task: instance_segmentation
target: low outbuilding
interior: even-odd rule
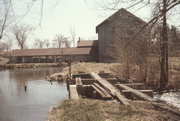
[[[91,47],[86,47],[88,48],[56,48],[38,49],[26,49],[20,50],[22,49],[13,50],[11,54],[10,61],[10,63],[52,63],[62,61],[66,59],[67,59],[71,58],[73,62],[74,61],[83,61],[85,62],[94,61],[96,60],[93,55],[93,51]]]

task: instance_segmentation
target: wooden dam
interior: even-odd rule
[[[72,75],[72,79],[70,79],[66,82],[69,84],[67,84],[69,92],[69,95],[70,99],[74,99],[77,100],[81,98],[88,98],[106,100],[116,100],[122,104],[127,105],[129,105],[128,100],[141,100],[153,102],[156,100],[153,97],[153,91],[145,88],[145,85],[142,83],[121,83],[121,81],[114,77],[109,73],[101,72],[99,73],[91,72],[89,73],[81,73]]]

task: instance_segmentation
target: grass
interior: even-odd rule
[[[58,110],[60,110],[52,114],[57,116],[53,117],[61,121],[104,121],[108,119],[110,121],[116,121],[120,119],[124,121],[126,119],[130,117],[136,113],[139,114],[141,113],[132,110],[131,107],[124,107],[123,105],[119,105],[115,103],[111,102],[107,102],[103,101],[95,100],[82,99],[78,101],[71,100],[67,100],[62,103]],[[54,120],[50,115],[50,121],[52,121]]]
[[[74,100],[66,100],[62,102],[61,106],[51,111],[48,116],[49,121],[166,121],[164,120],[171,121],[177,121],[180,117],[164,111],[160,111],[156,109],[148,102],[131,102],[132,105],[128,106],[120,105],[119,103],[111,101],[92,100],[88,99],[81,99],[76,101]]]
[[[88,63],[83,62],[79,63],[76,63],[72,64],[72,74],[80,73],[81,72],[88,73],[92,71],[94,72],[98,72],[103,71],[108,72],[122,80],[125,80],[125,82],[129,81],[130,82],[141,82],[140,71],[140,70],[139,66],[131,64],[128,71],[129,72],[129,76],[127,73],[127,68],[125,64],[119,63]],[[153,57],[148,59],[150,59],[150,60],[148,64],[147,75],[146,81],[149,86],[153,87],[154,91],[155,90],[158,88],[158,84],[157,86],[160,76],[160,69],[159,65],[158,58]],[[180,61],[178,61],[180,58],[178,57],[169,58],[171,63],[170,62],[169,76],[169,80],[168,89],[174,89],[172,88],[178,89],[180,86]],[[54,74],[50,76],[50,80],[65,80],[65,78],[68,73],[68,67],[67,67],[63,69],[62,72]],[[63,79],[60,79],[61,78]]]
[[[169,57],[169,82],[167,86],[167,89],[171,89],[176,88],[174,89],[179,89],[180,85],[180,57]],[[159,81],[160,75],[160,71],[159,58],[157,57],[150,57],[148,58],[149,62],[148,66],[149,66],[148,76],[147,80],[150,82],[158,83],[157,82]]]
[[[180,69],[180,57],[169,57],[169,67],[172,68],[176,68]],[[148,58],[149,62],[153,63],[157,63],[158,65],[159,61],[159,57],[150,57]]]

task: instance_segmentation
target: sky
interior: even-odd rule
[[[44,0],[43,5],[43,13],[41,21],[40,22],[41,14],[41,0],[36,0],[38,1],[33,4],[33,6],[27,14],[27,9],[31,5],[30,0],[14,0],[13,5],[15,20],[18,25],[23,24],[27,24],[33,27],[35,29],[34,30],[30,36],[29,35],[28,40],[29,48],[33,46],[33,42],[35,38],[44,39],[49,39],[51,42],[55,37],[55,35],[59,34],[63,35],[69,39],[70,40],[71,40],[70,33],[70,28],[74,28],[76,35],[76,39],[77,41],[79,37],[82,39],[87,40],[92,39],[90,40],[97,39],[97,35],[95,31],[96,26],[115,12],[116,12],[116,10],[112,11],[113,10],[103,10],[102,6],[100,6],[101,2],[97,0]],[[129,11],[131,12],[145,21],[149,21],[151,14],[151,9],[147,7],[135,12],[136,9],[130,9]],[[128,6],[128,4],[120,4],[119,8]],[[14,48],[18,48],[16,47],[14,46]],[[22,15],[26,14],[25,16]]]

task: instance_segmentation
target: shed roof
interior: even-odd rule
[[[106,23],[111,21],[114,16],[119,15],[120,15],[121,18],[121,16],[124,17],[121,15],[126,14],[129,16],[130,16],[140,22],[146,24],[146,22],[141,19],[130,12],[123,8],[120,9],[113,14],[102,22],[98,25],[96,27],[96,33],[98,33],[98,27]]]
[[[79,40],[77,44],[77,47],[91,47],[95,45],[97,45],[97,40]]]
[[[55,56],[60,55],[85,55],[90,54],[91,48],[50,48],[46,49],[27,49],[19,50],[21,49],[14,50],[12,51],[11,56],[53,56],[57,55]]]

